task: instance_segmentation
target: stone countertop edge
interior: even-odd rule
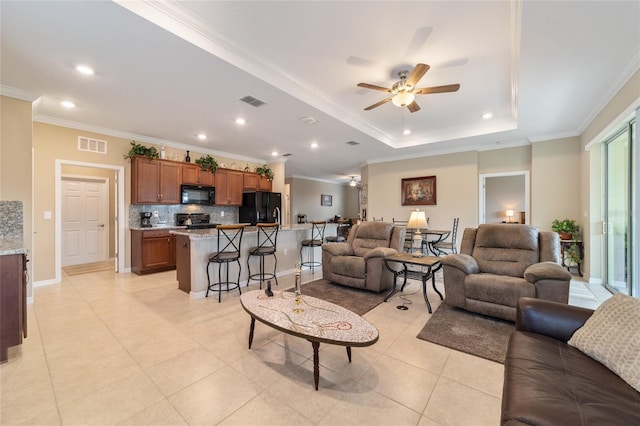
[[[186,230],[186,226],[168,225],[160,225],[162,226],[142,227],[129,227],[130,230],[143,231],[165,230]]]
[[[181,229],[173,229],[168,232],[172,233],[172,234],[189,236],[191,238],[203,239],[206,238],[217,238],[217,231],[214,227],[210,229],[195,229],[191,230]],[[300,225],[296,225],[287,227],[281,227],[278,232],[297,231],[305,231],[311,228],[311,224],[304,224]],[[247,225],[243,233],[248,234],[257,232],[257,227],[255,226]],[[150,229],[149,227],[144,229]]]
[[[23,254],[27,252],[24,247],[22,238],[5,238],[3,237],[0,241],[0,255],[6,255]]]

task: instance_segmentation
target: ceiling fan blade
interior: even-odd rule
[[[407,77],[406,84],[415,87],[418,82],[424,75],[428,71],[430,67],[429,65],[418,63],[414,68],[410,75]]]
[[[461,84],[450,84],[448,85],[438,86],[423,88],[419,88],[414,90],[414,94],[429,94],[438,93],[455,92],[459,90]]]
[[[357,86],[369,89],[387,92],[391,92],[391,89],[380,86],[370,84],[366,83],[358,83]]]
[[[407,107],[411,113],[413,113],[418,111],[421,109],[415,100],[412,103],[407,105]]]
[[[384,104],[392,100],[392,96],[381,101],[366,108],[364,110],[368,111]]]

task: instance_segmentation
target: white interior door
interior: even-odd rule
[[[62,185],[62,266],[65,266],[103,261],[107,260],[107,248],[106,248],[108,232],[106,216],[107,196],[108,196],[106,182],[98,180],[85,180],[78,178],[63,178]]]

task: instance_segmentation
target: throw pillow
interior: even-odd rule
[[[567,343],[603,364],[635,389],[640,392],[640,300],[630,296],[620,294],[616,294],[601,305],[585,323],[582,327],[575,332]]]

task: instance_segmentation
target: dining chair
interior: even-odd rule
[[[452,231],[450,234],[452,240],[445,240],[431,245],[432,250],[439,256],[445,255],[449,253],[457,253],[457,248],[456,244],[458,228],[459,218],[454,218]]]

